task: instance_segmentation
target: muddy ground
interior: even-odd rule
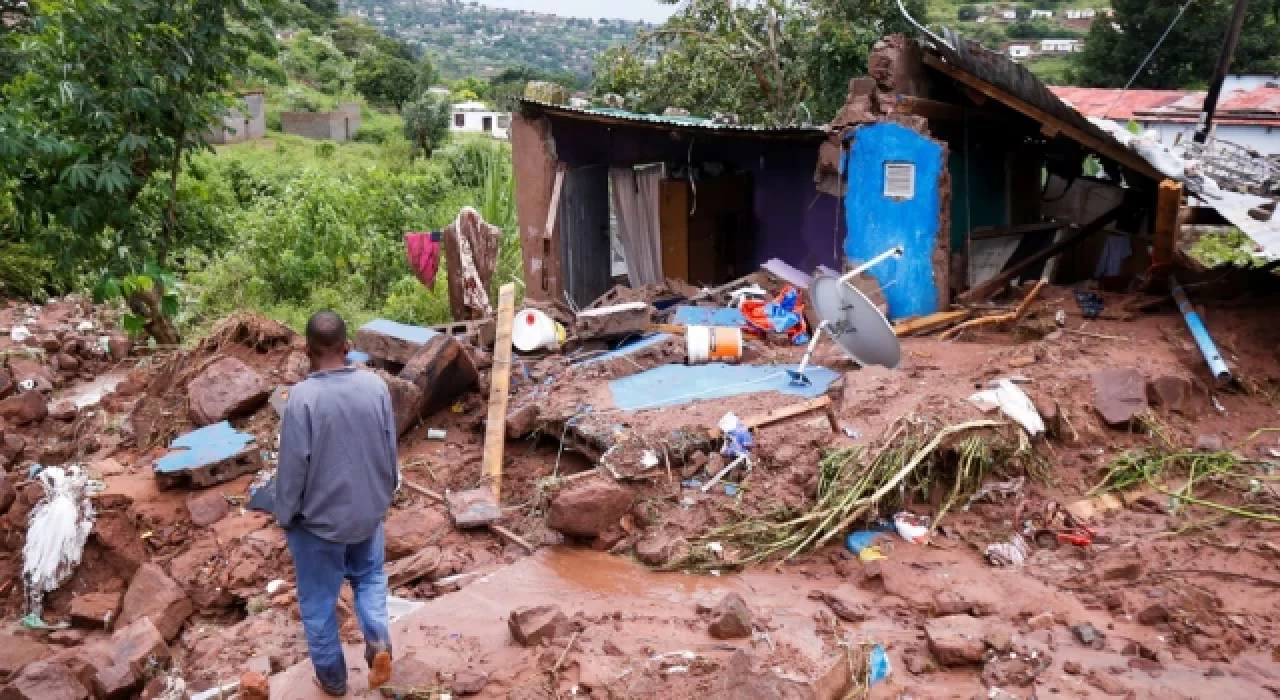
[[[1280,451],[1280,429],[1280,329],[1275,302],[1207,306],[1202,312],[1240,382],[1229,389],[1215,386],[1179,315],[1169,306],[1130,311],[1134,297],[1108,294],[1102,318],[1084,320],[1069,289],[1049,289],[1022,323],[944,339],[905,338],[900,369],[857,368],[827,344],[814,361],[842,375],[830,390],[840,431],[818,412],[759,428],[750,477],[733,473],[734,495],[684,486],[720,460],[705,434],[727,410],[747,417],[798,401],[779,394],[752,394],[633,413],[613,411],[605,380],[678,357],[678,343],[643,362],[572,368],[564,356],[524,357],[513,373],[512,412],[531,402],[539,407],[529,435],[507,441],[503,486],[504,524],[540,550],[535,554],[486,530],[457,531],[443,506],[409,489],[399,493],[385,528],[393,594],[427,604],[396,624],[403,679],[426,696],[449,687],[487,697],[839,697],[866,679],[865,658],[873,644],[883,645],[893,671],[865,692],[880,698],[1052,697],[1259,698],[1280,696],[1280,538],[1275,473]],[[0,602],[9,625],[0,663],[10,682],[0,697],[34,697],[57,682],[102,697],[154,696],[180,676],[188,692],[237,680],[248,670],[270,677],[274,698],[311,696],[284,535],[267,516],[244,509],[252,473],[208,489],[159,489],[150,468],[170,438],[192,428],[187,387],[211,362],[232,355],[274,387],[305,375],[298,337],[269,321],[233,319],[189,352],[91,349],[115,325],[111,316],[76,300],[0,309],[0,328],[27,325],[36,341],[0,341],[15,382],[30,349],[48,376],[48,416],[10,398],[0,401],[7,465],[1,511]],[[705,558],[712,528],[742,519],[806,512],[818,491],[819,461],[834,449],[878,446],[905,420],[943,425],[989,417],[966,400],[990,380],[1019,376],[1050,429],[1030,444],[1036,458],[990,465],[985,482],[1029,477],[1021,493],[952,510],[925,545],[888,534],[878,538],[883,559],[861,560],[838,540],[789,560],[738,566],[744,547],[719,547],[718,560]],[[56,631],[22,629],[21,551],[28,513],[42,494],[27,473],[36,464],[84,463],[107,487],[94,498],[99,516],[77,573],[45,601],[45,623],[71,625]],[[409,429],[399,445],[404,478],[440,492],[478,486],[487,395],[473,391]],[[1201,480],[1192,496],[1267,517],[1256,518],[1168,497],[1183,481],[1140,484],[1111,499],[1086,498],[1117,458],[1139,447],[1234,455],[1253,481]],[[1088,546],[1031,542],[1023,565],[997,568],[983,556],[988,544],[1008,541],[1023,519],[1049,502],[1072,505],[1100,535]],[[1096,392],[1117,380],[1107,370],[1136,370],[1144,402],[1124,424],[1107,425]],[[141,656],[121,661],[122,629],[142,616],[164,637]],[[278,418],[262,404],[232,424],[255,435],[269,465]],[[746,353],[753,363],[797,362],[801,349],[756,343]],[[602,434],[618,446],[602,466],[568,434]],[[906,493],[904,509],[936,516],[941,496]],[[354,644],[360,635],[346,601],[340,607],[344,637]],[[511,624],[513,610],[552,605],[535,619]],[[654,468],[635,466],[646,449],[663,455]],[[427,428],[446,430],[445,440],[427,439]],[[746,610],[722,599],[738,592]],[[85,610],[109,611],[106,625]]]

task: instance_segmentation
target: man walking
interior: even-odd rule
[[[354,592],[355,612],[365,639],[370,689],[384,685],[390,679],[392,650],[388,624],[383,521],[399,483],[395,422],[388,388],[376,374],[347,366],[345,358],[349,348],[344,320],[332,311],[314,313],[306,326],[306,345],[312,373],[292,389],[282,421],[274,516],[286,534],[296,573],[298,599],[307,643],[319,687],[330,696],[346,695],[347,674],[335,608],[343,580],[349,580]]]

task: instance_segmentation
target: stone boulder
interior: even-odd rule
[[[33,389],[44,393],[52,392],[54,388],[54,376],[48,367],[40,362],[23,357],[11,357],[8,364],[14,382],[21,388],[25,381],[34,384]]]
[[[222,492],[214,490],[209,490],[191,494],[186,497],[186,504],[192,523],[201,527],[206,527],[214,524],[230,513],[230,506]]]
[[[1097,412],[1109,426],[1116,428],[1125,428],[1130,426],[1135,417],[1148,408],[1146,382],[1141,372],[1135,368],[1102,369],[1094,373],[1092,378],[1095,394],[1094,405]]]
[[[225,355],[208,366],[188,384],[189,418],[199,427],[251,413],[265,403],[272,388],[259,373],[238,359]]]
[[[0,678],[7,677],[18,671],[31,662],[47,657],[50,651],[48,646],[27,636],[11,635],[0,635]]]
[[[746,638],[752,636],[751,614],[744,599],[738,593],[729,593],[719,602],[711,612],[712,620],[708,629],[711,636],[717,639],[729,639]]]
[[[556,638],[566,636],[570,633],[570,623],[567,617],[558,606],[549,605],[515,609],[510,615],[508,623],[512,637],[522,646],[531,647]]]
[[[36,661],[27,665],[0,689],[0,700],[88,700],[89,693],[81,682],[65,667],[52,661]]]
[[[0,417],[8,423],[20,426],[25,425],[43,420],[48,414],[47,400],[42,392],[35,390],[21,392],[0,401]]]
[[[951,615],[930,619],[925,624],[925,633],[929,647],[936,661],[943,666],[981,665],[985,660],[986,650],[990,640],[997,646],[1005,646],[1004,642],[996,640],[1007,638],[1007,631],[995,629],[992,623],[967,615]]]
[[[424,403],[424,397],[420,388],[411,382],[392,375],[382,370],[372,370],[386,383],[390,393],[393,412],[396,422],[398,434],[402,435],[419,421]]]
[[[71,622],[74,627],[97,630],[110,629],[112,622],[116,619],[120,608],[121,598],[120,593],[89,593],[75,596],[71,601],[70,614]]]
[[[166,641],[176,637],[185,621],[193,612],[193,605],[181,587],[166,575],[160,567],[151,563],[145,563],[138,570],[124,596],[118,627],[128,626],[143,617],[150,619]]]
[[[569,487],[556,494],[551,503],[546,526],[567,535],[582,537],[596,537],[618,522],[631,508],[635,496],[631,490],[616,483],[602,478],[591,478],[583,482]]]
[[[648,566],[660,567],[684,558],[691,552],[691,545],[683,538],[655,532],[648,534],[635,545],[636,558]]]
[[[387,561],[394,561],[411,555],[423,549],[442,529],[450,527],[447,517],[435,508],[414,510],[392,510],[384,525],[384,536]]]

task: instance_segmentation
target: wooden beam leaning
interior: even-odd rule
[[[501,503],[501,489],[505,440],[505,424],[509,394],[510,371],[512,362],[512,343],[511,338],[514,313],[515,284],[507,283],[500,288],[497,321],[496,335],[490,384],[490,395],[482,464],[484,477],[489,480],[495,501]]]
[[[1074,246],[1102,230],[1107,225],[1116,219],[1127,204],[1123,201],[1114,207],[1077,230],[1062,240],[1039,251],[957,297],[959,303],[971,303],[986,300],[1004,288],[1013,279],[1032,266],[1057,255],[1066,249]]]
[[[990,84],[934,55],[925,53],[923,57],[924,63],[962,84],[1006,105],[1039,123],[1045,128],[1068,137],[1100,155],[1107,157],[1157,182],[1165,177],[1138,155],[1121,146],[1106,141],[1082,130],[999,88]]]

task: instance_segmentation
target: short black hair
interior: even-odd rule
[[[317,350],[339,350],[347,337],[346,322],[335,312],[324,310],[313,314],[308,321],[305,332],[307,344]]]

